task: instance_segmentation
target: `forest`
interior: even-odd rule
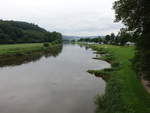
[[[42,28],[41,28],[37,25],[30,23],[18,21],[8,21],[0,20],[0,44],[8,44],[25,43],[33,43],[48,42],[52,42],[54,41],[60,43],[62,41],[62,37],[61,33],[55,32],[49,32]]]

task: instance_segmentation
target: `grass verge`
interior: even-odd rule
[[[29,44],[14,44],[0,45],[0,56],[6,56],[21,55],[32,54],[34,52],[41,51],[45,51],[51,48],[57,44],[54,45],[50,44],[49,43],[49,47],[44,47],[42,43],[33,43]]]
[[[104,78],[107,82],[106,91],[105,89],[105,94],[101,96],[97,96],[95,103],[97,104],[97,108],[96,113],[150,113],[150,96],[146,91],[141,83],[140,79],[137,77],[136,73],[132,68],[131,59],[133,59],[134,55],[134,47],[123,47],[119,46],[103,45],[98,45],[94,44],[90,45],[87,45],[98,52],[96,53],[102,54],[102,57],[96,59],[102,59],[107,61],[111,64],[112,68],[111,69],[97,70],[89,70],[88,72]]]
[[[0,45],[0,67],[16,65],[21,65],[19,64],[26,63],[31,61],[35,61],[39,59],[43,56],[47,57],[52,56],[56,56],[60,53],[62,49],[62,45],[60,44],[53,44],[49,43],[49,44],[47,43],[48,46],[45,47],[44,44],[40,43],[35,43],[31,44],[14,44],[4,45]]]

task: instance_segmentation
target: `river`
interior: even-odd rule
[[[89,69],[100,69],[105,68],[110,66],[109,64],[103,61],[92,59],[95,55],[91,49],[87,49],[84,47],[80,47],[79,45],[65,44],[62,49],[58,55],[42,56],[37,60],[33,62],[32,61],[17,65],[13,65],[5,67],[0,67],[0,113],[94,113],[95,108],[94,101],[94,97],[98,94],[103,94],[105,89],[105,82],[100,78],[98,78],[86,72]]]

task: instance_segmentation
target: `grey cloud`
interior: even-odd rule
[[[0,8],[0,18],[3,19],[19,20],[31,22],[40,25],[40,26],[45,28],[50,31],[58,31],[65,35],[80,35],[84,36],[89,35],[104,35],[109,33],[114,32],[116,33],[122,26],[123,25],[119,23],[117,24],[113,23],[114,17],[114,13],[112,9],[112,4],[114,0],[37,0],[6,0],[5,1],[1,1]]]

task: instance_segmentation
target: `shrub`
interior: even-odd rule
[[[49,47],[49,43],[43,43],[44,48],[45,47]]]

